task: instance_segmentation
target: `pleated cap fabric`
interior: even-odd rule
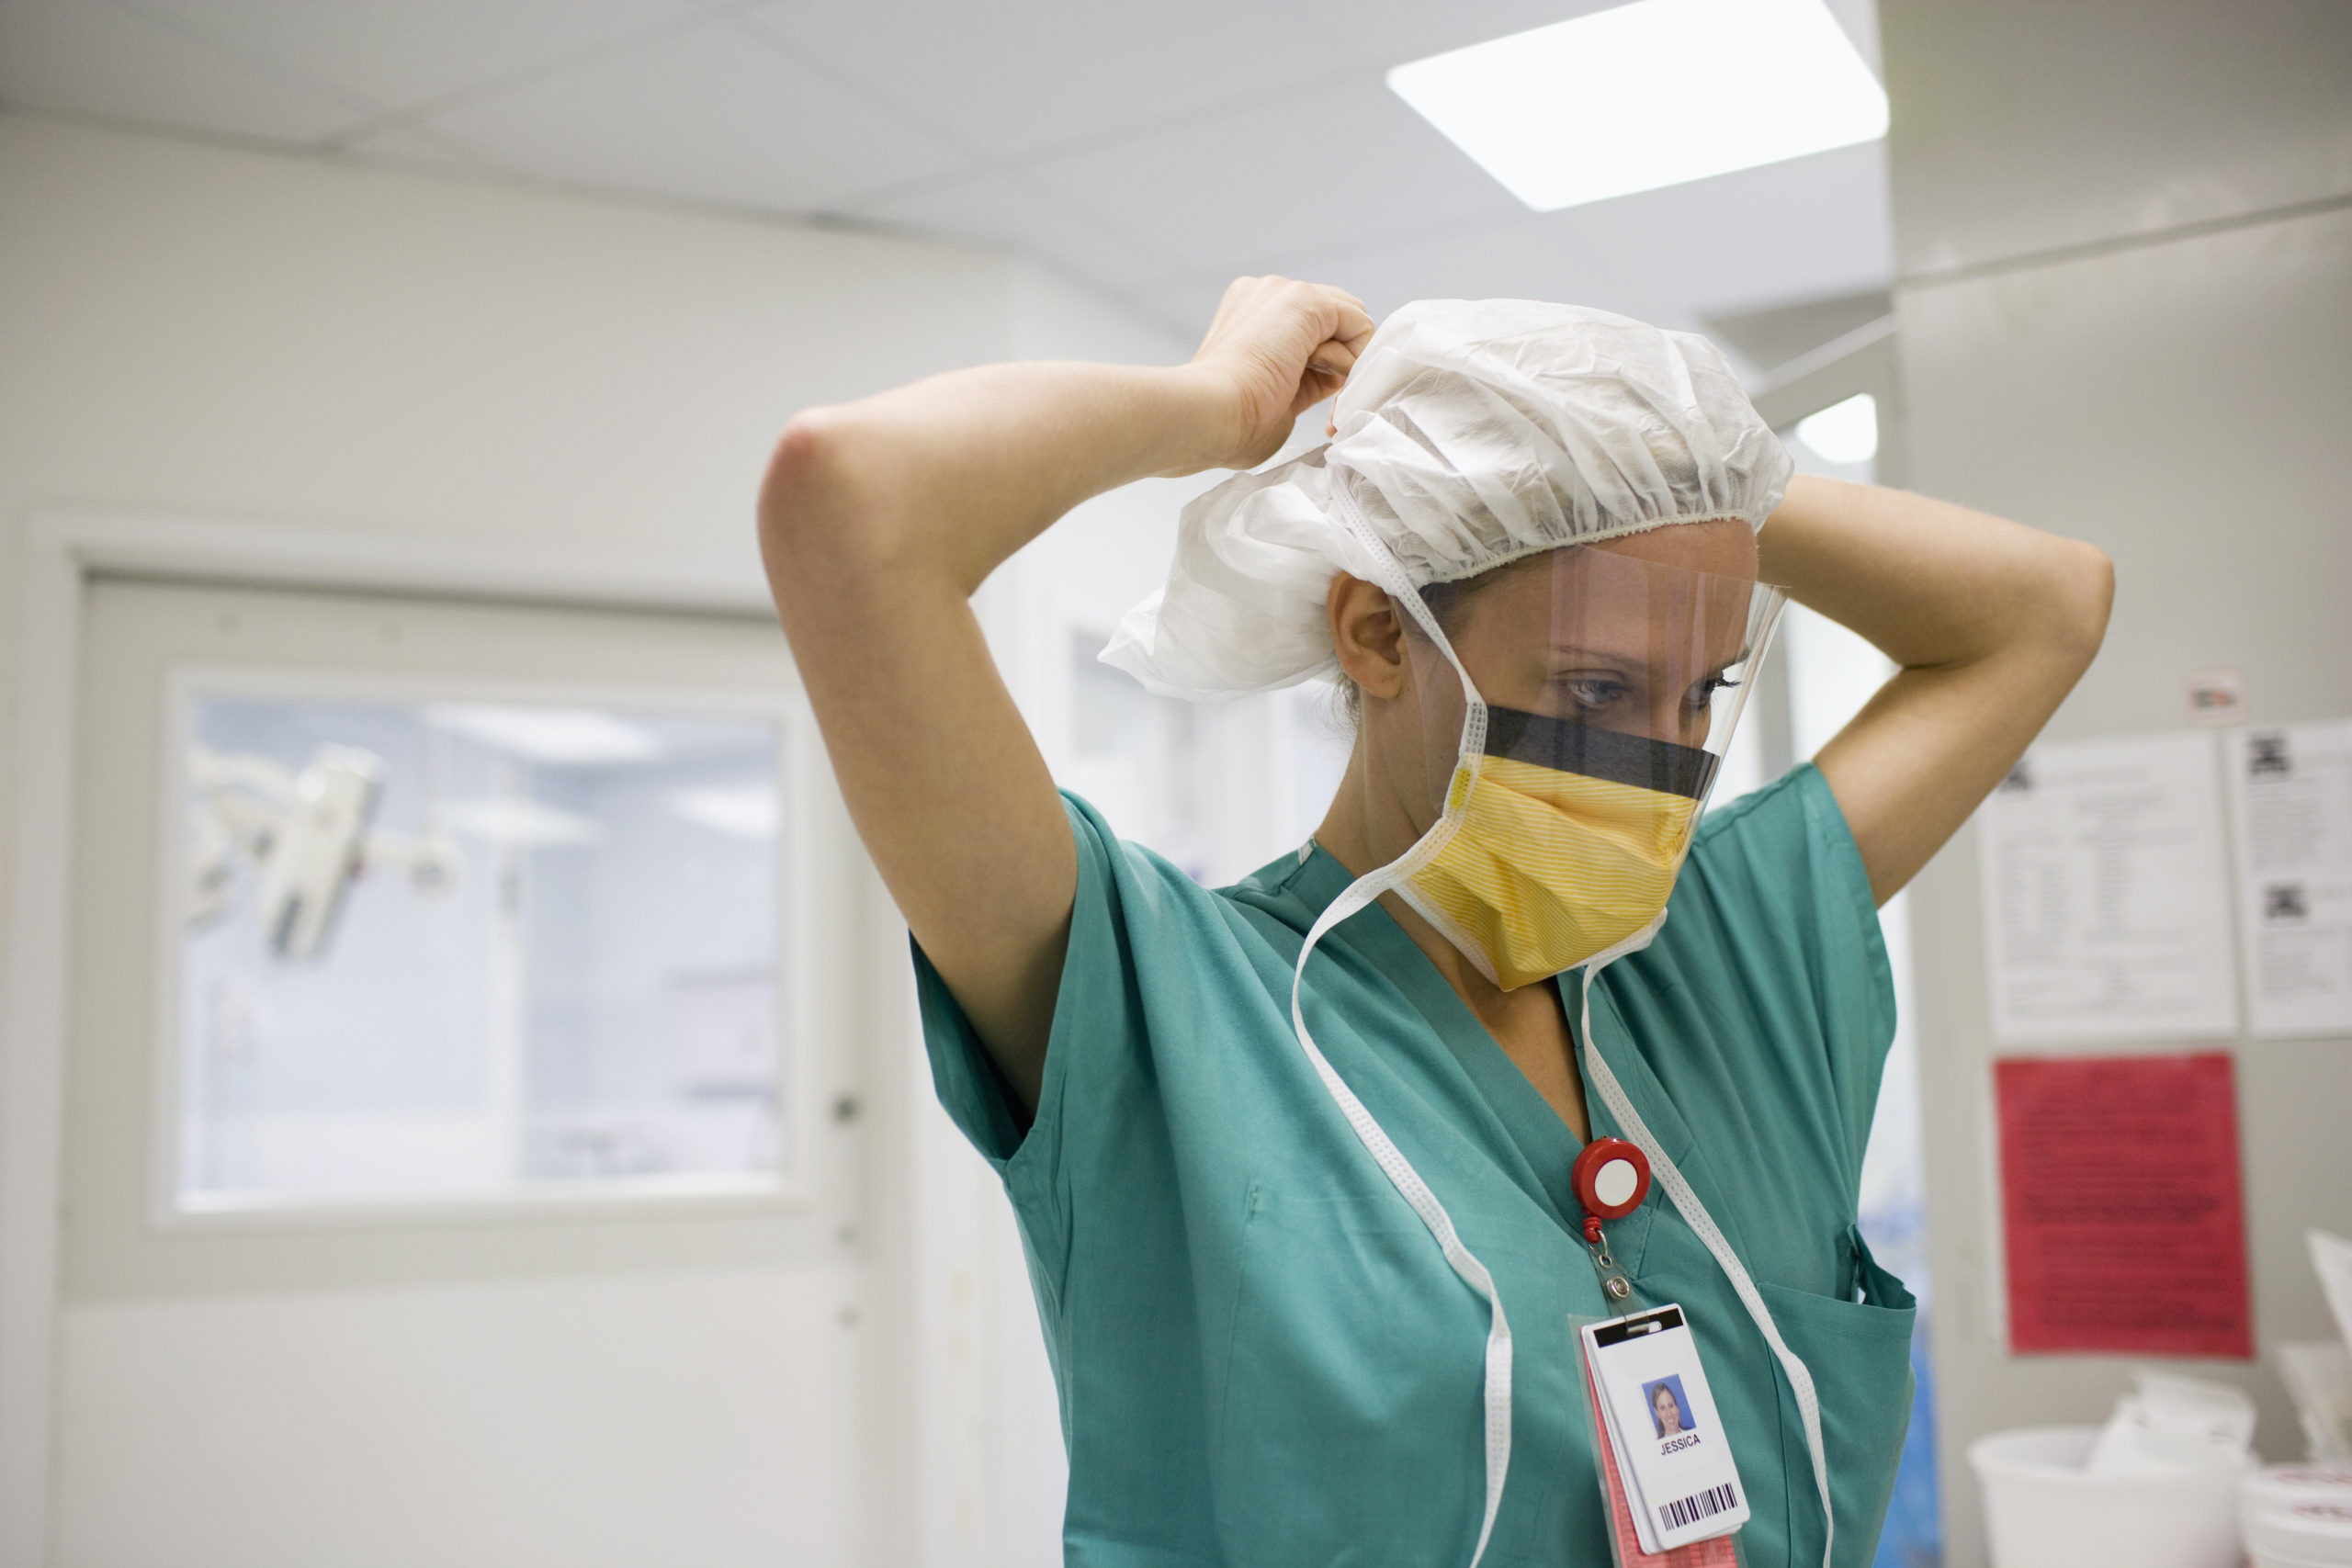
[[[1782,497],[1793,465],[1719,351],[1706,340],[1592,309],[1521,300],[1422,300],[1401,308],[1379,326],[1335,402],[1336,437],[1325,446],[1265,470],[1236,475],[1187,505],[1167,583],[1126,615],[1102,658],[1159,694],[1212,702],[1287,686],[1337,670],[1324,605],[1334,573],[1374,578],[1366,548],[1341,526],[1331,490],[1341,487],[1417,586],[1460,581],[1534,553],[1690,522],[1738,519],[1758,528]]]

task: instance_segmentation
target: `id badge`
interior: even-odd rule
[[[1655,1554],[1734,1533],[1751,1514],[1687,1322],[1679,1306],[1668,1305],[1582,1327],[1581,1334],[1596,1405],[1644,1552]]]
[[[1614,1568],[1744,1568],[1736,1535],[1716,1537],[1685,1545],[1667,1554],[1645,1550],[1636,1525],[1636,1506],[1630,1498],[1609,1422],[1600,1416],[1589,1362],[1582,1380],[1588,1413],[1594,1420],[1599,1471]]]

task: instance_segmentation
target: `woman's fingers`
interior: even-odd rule
[[[1238,423],[1245,433],[1234,456],[1237,467],[1252,465],[1279,446],[1296,414],[1339,391],[1351,371],[1375,326],[1362,300],[1341,288],[1275,276],[1239,277],[1227,287],[1193,362],[1216,367],[1239,397]]]
[[[1369,339],[1376,326],[1363,302],[1352,295],[1338,289],[1329,290],[1344,307],[1340,314],[1340,330],[1333,334],[1360,351],[1363,343]]]
[[[1333,308],[1327,336],[1308,356],[1295,412],[1336,393],[1345,382],[1375,328],[1360,299],[1330,286],[1318,286]]]
[[[1318,373],[1345,377],[1352,369],[1357,358],[1356,350],[1341,339],[1327,339],[1307,360],[1306,368]]]
[[[1358,357],[1356,348],[1344,341],[1335,338],[1326,340],[1307,361],[1292,412],[1295,414],[1334,394],[1343,386]]]

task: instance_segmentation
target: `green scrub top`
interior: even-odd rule
[[[1482,1367],[1488,1313],[1358,1141],[1295,1041],[1288,1005],[1303,935],[1351,877],[1312,843],[1227,889],[1205,890],[1069,796],[1079,881],[1040,1101],[1029,1126],[936,971],[915,954],[927,1045],[943,1104],[1001,1175],[1018,1217],[1057,1390],[1069,1462],[1066,1562],[1111,1567],[1467,1564],[1484,1510]],[[1826,783],[1808,765],[1704,818],[1653,945],[1602,970],[1591,1000],[1595,1039],[1642,1115],[1749,1268],[1786,1342],[1813,1372],[1837,1511],[1837,1563],[1871,1562],[1911,1408],[1912,1297],[1871,1260],[1855,1224],[1860,1168],[1894,1020],[1891,976],[1860,856]],[[1611,1562],[1573,1322],[1673,1301],[1686,1307],[1753,1514],[1741,1537],[1748,1568],[1816,1568],[1824,1550],[1820,1506],[1797,1406],[1784,1374],[1714,1261],[1658,1188],[1607,1234],[1636,1300],[1615,1305],[1602,1296],[1568,1179],[1578,1141],[1391,917],[1374,905],[1320,942],[1306,968],[1304,1014],[1321,1050],[1434,1191],[1497,1282],[1514,1336],[1511,1464],[1486,1562],[1604,1566]],[[1595,1134],[1622,1131],[1589,1090]]]

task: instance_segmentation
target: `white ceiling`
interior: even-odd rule
[[[0,0],[0,105],[279,145],[316,154],[950,236],[1012,248],[1184,335],[1197,331],[1230,276],[1272,271],[1339,282],[1382,311],[1415,296],[1513,295],[1577,299],[1678,325],[1886,287],[1892,267],[1882,146],[1860,147],[1553,214],[1530,213],[1385,88],[1385,69],[1413,58],[1600,8],[1589,0],[1190,0],[1151,6],[1121,0]],[[1871,0],[1831,0],[1867,57],[1877,58]]]

